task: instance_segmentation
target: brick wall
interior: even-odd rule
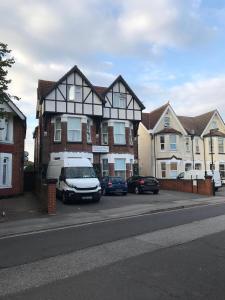
[[[24,150],[25,128],[20,118],[16,116],[13,120],[13,135],[14,143],[12,144],[0,144],[0,152],[5,153],[12,153],[12,188],[0,189],[0,197],[9,196],[15,195],[23,193],[23,166]]]
[[[166,179],[158,179],[160,183],[160,188],[166,190],[172,190],[190,193],[194,193],[203,195],[212,196],[213,194],[213,187],[211,179],[201,180],[199,180],[195,181],[196,185],[194,185],[192,180],[186,180]]]

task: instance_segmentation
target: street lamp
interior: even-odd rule
[[[210,146],[211,150],[210,148],[211,156],[211,164],[212,174],[214,174],[214,166],[213,151],[213,141],[212,136],[213,138],[213,133],[216,133],[214,132],[220,130],[217,128],[213,128],[215,129],[210,129],[209,136],[210,134]]]

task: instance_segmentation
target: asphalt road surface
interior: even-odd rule
[[[198,207],[162,213],[145,215],[119,220],[115,220],[45,232],[8,238],[0,239],[0,299],[114,299],[225,299],[225,204],[221,205]]]

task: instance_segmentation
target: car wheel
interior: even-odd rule
[[[127,195],[127,192],[124,192],[123,195]]]
[[[62,192],[62,202],[65,204],[69,203],[68,202],[65,192]]]
[[[155,190],[154,192],[153,190],[153,194],[158,194],[159,192],[159,190]]]
[[[102,195],[105,195],[103,196],[107,195],[106,190],[107,189],[103,189],[102,191]]]
[[[134,189],[134,193],[136,194],[140,194],[140,191],[138,187],[136,186]]]

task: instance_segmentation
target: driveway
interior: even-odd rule
[[[63,213],[86,212],[96,212],[100,210],[104,210],[123,207],[131,205],[145,205],[161,203],[168,204],[172,204],[176,201],[192,200],[199,199],[207,197],[190,193],[186,193],[174,191],[161,190],[158,195],[154,195],[151,193],[147,193],[138,195],[129,193],[126,196],[118,195],[102,196],[102,197],[99,203],[93,203],[91,202],[87,203],[83,203],[75,204],[77,203],[67,204],[63,204],[58,198],[57,203],[57,213]]]

